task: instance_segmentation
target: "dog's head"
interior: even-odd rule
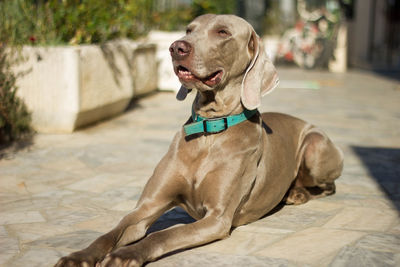
[[[220,90],[230,83],[238,83],[240,90],[242,104],[248,109],[252,110],[259,106],[261,97],[272,90],[277,85],[278,79],[276,71],[264,50],[262,42],[251,25],[244,20],[234,15],[217,15],[207,14],[197,18],[187,26],[186,35],[172,44],[170,48],[174,70],[183,86],[178,93],[177,98],[181,100],[185,99],[189,89],[195,88],[201,91],[214,90]]]

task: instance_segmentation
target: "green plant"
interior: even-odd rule
[[[87,43],[100,43],[112,39],[121,37],[136,38],[142,35],[148,31],[149,18],[148,14],[151,7],[149,0],[138,0],[134,1],[130,0],[106,0],[102,1],[94,0],[84,0],[78,1],[74,0],[64,1],[61,3],[57,0],[50,0],[42,7],[52,14],[52,20],[55,26],[54,30],[56,35],[59,36],[62,42],[74,44]]]
[[[167,30],[165,31],[180,30],[184,30],[187,24],[191,21],[196,17],[207,13],[224,14],[234,13],[236,9],[236,0],[220,0],[216,1],[210,0],[194,0],[189,4],[183,4],[176,6],[172,8],[167,8],[162,11],[157,10],[156,1],[152,0],[153,4],[151,9],[149,13],[151,18],[149,25],[150,29]]]
[[[166,8],[160,8],[160,1],[154,0],[62,0],[0,0],[0,41],[6,42],[11,45],[23,45],[27,44],[38,45],[71,44],[101,43],[111,39],[123,37],[135,39],[145,34],[151,29],[168,30],[182,30],[188,22],[197,16],[206,13],[234,13],[236,6],[234,0],[221,0],[217,1],[207,0],[194,0],[190,3],[170,5]]]
[[[275,35],[281,35],[288,27],[287,23],[284,23],[280,9],[279,2],[278,0],[272,0],[274,1],[269,1],[267,9],[265,14],[263,18],[262,31],[262,33],[266,34]]]
[[[173,9],[164,10],[164,11],[153,10],[151,13],[151,29],[154,29],[166,31],[185,30],[184,29],[187,23],[191,21],[193,17],[191,8],[187,6],[181,6],[181,7]]]
[[[16,76],[10,69],[9,54],[5,49],[5,45],[0,42],[0,144],[12,141],[22,137],[32,131],[30,125],[31,117],[25,105],[17,95]]]
[[[221,0],[217,1],[209,0],[193,0],[192,7],[192,12],[193,18],[206,13],[225,14],[227,14],[234,13],[236,8],[236,1],[234,0]]]
[[[105,0],[101,1],[95,0],[38,0],[34,1],[26,0],[18,0],[8,1],[0,0],[0,37],[0,41],[6,41],[12,45],[30,44],[37,45],[97,43],[120,37],[136,38],[144,34],[150,29],[151,21],[150,11],[152,6],[152,0]]]

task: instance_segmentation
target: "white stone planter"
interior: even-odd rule
[[[141,44],[127,40],[111,41],[102,46],[91,45],[56,47],[24,47],[22,53],[27,60],[24,64],[17,67],[16,71],[31,69],[28,74],[17,80],[18,94],[24,100],[32,114],[32,124],[36,131],[46,133],[66,133],[71,132],[75,129],[118,114],[124,111],[133,97],[150,92],[157,89],[157,77],[156,46],[149,44]]]
[[[159,80],[158,87],[160,90],[171,91],[178,91],[181,85],[173,70],[171,58],[169,50],[170,45],[175,41],[183,37],[186,34],[183,32],[171,32],[155,31],[151,31],[147,36],[146,40],[150,43],[155,43],[157,46],[157,60],[159,65],[158,70],[158,74]]]

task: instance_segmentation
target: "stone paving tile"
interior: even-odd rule
[[[8,232],[17,238],[21,244],[28,243],[40,239],[57,235],[62,234],[73,231],[75,229],[72,227],[63,225],[53,224],[46,222],[40,223],[32,223],[28,224],[24,223],[20,223],[11,225],[7,225]]]
[[[1,250],[0,257],[0,265],[4,264],[6,262],[20,252],[18,239],[10,236],[7,232],[4,226],[0,226],[0,246]]]
[[[359,240],[355,245],[357,247],[378,251],[384,251],[396,253],[400,253],[400,235],[387,234],[381,233],[374,233],[366,236]]]
[[[1,225],[5,225],[21,223],[29,223],[44,222],[45,218],[37,211],[25,211],[21,212],[0,212],[0,223]]]
[[[334,211],[320,210],[315,210],[298,206],[286,206],[274,214],[263,219],[257,222],[263,227],[272,228],[284,229],[289,230],[300,230],[305,228],[323,224],[325,222],[333,215],[335,214]]]
[[[45,248],[33,248],[23,252],[22,252],[20,256],[14,260],[12,260],[12,263],[8,263],[4,266],[16,266],[21,267],[25,266],[36,267],[41,267],[52,266],[53,264],[52,263],[56,262],[59,258],[63,256],[63,253],[60,253],[58,250]]]
[[[379,252],[358,247],[344,247],[336,257],[330,265],[330,266],[335,267],[360,266],[374,266],[378,267],[387,266],[399,266],[400,262],[400,254],[396,254],[389,252]]]
[[[400,224],[398,221],[397,224],[394,225],[388,232],[392,234],[400,235]]]
[[[294,69],[279,69],[281,81],[314,81],[320,84],[320,90],[278,88],[262,100],[261,111],[279,111],[300,117],[322,128],[345,153],[345,167],[341,178],[337,182],[337,191],[335,195],[315,200],[301,206],[285,206],[273,213],[253,223],[234,229],[230,238],[166,257],[146,265],[151,267],[204,266],[400,266],[400,129],[399,124],[400,83],[366,72],[351,71],[345,74],[335,74],[319,71],[306,71]],[[157,93],[134,102],[130,110],[118,117],[67,135],[35,135],[33,146],[0,160],[0,266],[52,266],[59,257],[86,246],[101,234],[111,229],[134,207],[147,180],[151,175],[156,164],[166,151],[176,131],[188,119],[194,94],[190,94],[185,102],[177,102],[171,93]],[[150,232],[181,223],[190,223],[194,220],[181,209],[173,209],[165,214],[151,227]]]
[[[286,235],[284,234],[276,234],[257,232],[252,233],[243,231],[233,231],[230,237],[226,239],[216,242],[210,244],[196,249],[195,251],[206,252],[212,253],[217,252],[221,254],[240,255],[250,255],[255,253],[264,249],[269,245],[282,238]]]
[[[166,258],[161,261],[150,263],[145,266],[152,267],[177,266],[187,267],[200,266],[227,267],[241,267],[245,266],[258,267],[268,267],[272,266],[287,267],[291,267],[298,266],[296,267],[309,266],[305,264],[296,264],[284,259],[258,257],[246,255],[227,254],[213,253],[212,252],[206,253],[190,252],[192,253],[184,252],[183,251],[182,256],[174,255]]]
[[[254,253],[254,255],[262,257],[280,258],[287,259],[294,262],[302,264],[315,264],[320,262],[339,250],[344,246],[350,244],[366,234],[362,232],[350,231],[331,229],[313,228],[309,228],[290,235],[283,239],[267,247],[263,250]]]
[[[93,230],[102,233],[108,232],[109,231],[116,226],[121,219],[123,214],[119,213],[113,213],[109,212],[111,213],[104,214],[78,223],[74,225],[75,228],[80,229]]]
[[[3,175],[0,180],[0,193],[10,193],[18,195],[26,195],[30,193],[27,191],[25,182],[21,178],[17,177],[14,175]]]
[[[129,176],[118,177],[118,176],[114,174],[104,173],[88,179],[82,180],[67,186],[66,188],[70,190],[78,191],[82,191],[94,193],[102,193],[108,189],[108,188],[112,188],[124,182],[124,179],[126,183],[130,180]]]
[[[391,225],[398,219],[398,210],[382,209],[359,207],[346,207],[337,214],[329,221],[322,227],[326,228],[345,229],[351,230],[368,231],[384,231],[388,230]]]
[[[76,250],[76,248],[81,249],[85,248],[87,246],[102,233],[90,230],[79,230],[77,231],[69,232],[65,234],[57,235],[52,236],[30,242],[25,244],[25,247],[43,247],[59,249],[67,250],[72,251]]]
[[[72,226],[78,223],[80,223],[94,217],[98,216],[97,210],[93,209],[78,209],[75,207],[66,208],[62,207],[57,208],[49,209],[45,209],[45,215],[48,221],[52,223],[57,225],[68,226]],[[81,206],[83,202],[82,201]]]

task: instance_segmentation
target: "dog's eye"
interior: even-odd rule
[[[221,37],[226,37],[231,35],[228,31],[224,29],[220,29],[219,31],[218,29],[218,35],[223,36]]]
[[[186,34],[190,34],[192,31],[192,29],[186,29]]]

